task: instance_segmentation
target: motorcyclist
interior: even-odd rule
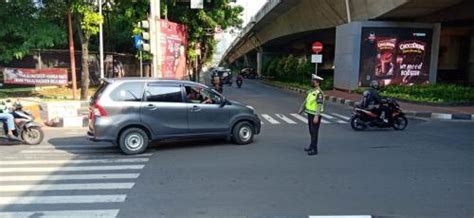
[[[15,129],[14,117],[13,115],[9,113],[8,108],[4,102],[3,101],[0,105],[0,121],[6,121],[3,123],[7,125],[7,137],[11,140],[19,140],[13,133],[13,132]]]
[[[380,117],[383,111],[386,115],[382,118],[386,118],[388,114],[388,108],[384,107],[384,103],[386,103],[386,99],[382,98],[379,93],[380,87],[381,89],[379,82],[375,80],[374,80],[370,82],[370,87],[368,90],[364,91],[363,95],[362,106],[366,109],[376,114],[378,119],[382,117]]]
[[[242,86],[243,80],[243,74],[241,73],[239,74],[238,75],[236,79],[236,82],[240,88],[241,84]]]

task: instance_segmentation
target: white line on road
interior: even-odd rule
[[[349,123],[347,121],[339,120],[337,120],[337,123],[345,124]]]
[[[117,216],[120,210],[117,209],[109,209],[105,210],[70,210],[48,211],[40,211],[18,212],[0,212],[0,217],[5,218],[20,218],[41,217],[74,218],[82,218],[86,217],[97,218],[113,218]]]
[[[267,114],[261,114],[262,117],[266,119],[266,120],[272,124],[280,124],[280,122],[278,122],[278,121],[274,119],[270,116]]]
[[[299,114],[292,113],[291,115],[297,119],[305,123],[308,123],[307,118],[302,116]]]
[[[56,153],[76,153],[74,154],[81,153],[103,153],[108,152],[117,153],[120,151],[117,149],[92,149],[94,150],[86,149],[68,149],[62,150],[44,149],[31,149],[27,150],[23,150],[19,153],[27,154],[31,154],[36,153],[40,154],[47,153],[45,154]]]
[[[325,124],[329,124],[330,122],[322,118],[321,119],[321,123]]]
[[[116,148],[116,146],[106,144],[108,145],[41,145],[31,146],[28,148],[33,149],[55,149],[62,148],[60,149],[67,148],[72,148],[70,149],[77,148],[96,148],[100,149],[109,148]]]
[[[98,158],[96,157],[105,158],[112,158],[143,157],[153,156],[153,153],[138,154],[134,155],[112,154],[96,153],[85,154],[63,153],[43,153],[39,154],[22,154],[6,156],[1,158],[3,160],[12,160],[21,159],[36,160],[44,158],[61,157],[85,158]]]
[[[332,116],[327,114],[321,113],[321,116],[328,119],[333,119],[336,118]]]
[[[296,122],[281,114],[275,114],[277,117],[290,124],[297,124]]]
[[[98,164],[119,163],[129,163],[146,162],[150,159],[148,158],[124,158],[120,159],[98,159],[78,160],[74,160],[76,159],[70,160],[16,160],[6,161],[0,160],[0,166],[3,165],[23,165],[36,164],[34,165],[41,164],[91,164],[93,163]]]
[[[54,167],[33,167],[11,168],[0,168],[0,172],[4,173],[19,172],[46,172],[67,171],[94,171],[115,170],[136,170],[141,169],[145,166],[143,165],[118,165],[114,166],[85,166],[77,167],[79,166],[71,167],[56,166]]]
[[[77,195],[73,196],[30,196],[4,197],[0,197],[0,205],[25,204],[61,204],[84,203],[109,203],[124,202],[126,198],[126,195]]]
[[[116,190],[117,189],[131,189],[135,183],[82,183],[80,184],[39,184],[17,185],[0,185],[0,192],[4,192],[35,191],[49,191],[70,190],[108,190],[112,189]]]
[[[135,179],[139,177],[139,173],[126,173],[124,174],[84,174],[62,175],[39,175],[17,176],[3,176],[5,175],[0,176],[0,182],[15,181],[50,181],[73,180],[84,180],[107,179]]]
[[[350,117],[336,113],[332,113],[332,115],[336,116],[343,119],[348,121],[349,119],[350,121]]]

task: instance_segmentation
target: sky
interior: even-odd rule
[[[263,7],[268,0],[237,0],[236,4],[240,5],[245,8],[244,9],[242,17],[243,23],[242,27],[245,27],[253,16]],[[234,29],[232,35],[230,32],[229,34],[230,30],[228,30],[224,32],[222,37],[218,42],[217,48],[216,52],[214,56],[214,63],[218,63],[220,60],[223,54],[227,49],[240,32],[240,30],[236,29]]]

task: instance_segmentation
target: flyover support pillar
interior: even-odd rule
[[[263,55],[264,55],[263,51],[258,51],[257,54],[257,68],[256,70],[259,77],[262,76],[263,62]]]

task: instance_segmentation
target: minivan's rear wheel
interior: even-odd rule
[[[240,122],[234,126],[232,133],[232,139],[236,144],[243,145],[251,143],[253,141],[254,133],[254,128],[252,124],[248,122],[244,121],[245,122]]]
[[[149,140],[148,136],[145,131],[139,128],[129,128],[122,132],[119,139],[119,145],[122,151],[126,154],[139,154],[144,152],[148,146],[149,142]]]

